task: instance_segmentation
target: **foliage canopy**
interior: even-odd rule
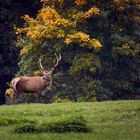
[[[139,16],[140,12],[140,0],[112,0],[108,1],[100,0],[47,0],[41,0],[42,6],[35,17],[27,15],[21,16],[24,23],[23,27],[14,27],[17,37],[17,45],[20,49],[20,58],[19,65],[20,69],[17,75],[30,75],[39,74],[37,59],[41,54],[45,54],[44,65],[48,68],[52,67],[54,58],[54,53],[61,53],[63,59],[60,64],[54,75],[54,81],[52,90],[50,94],[46,92],[46,102],[51,102],[64,100],[85,101],[107,100],[114,99],[139,99],[140,83],[140,43],[139,39],[140,35],[140,20]]]

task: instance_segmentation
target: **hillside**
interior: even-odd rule
[[[84,103],[65,103],[43,104],[28,104],[9,106],[0,106],[0,139],[5,140],[32,140],[30,139],[37,140],[94,140],[140,140],[140,101],[112,101],[106,102]],[[20,134],[14,131],[14,129],[27,122],[31,124],[33,123],[38,124],[49,122],[54,122],[59,121],[66,120],[74,117],[82,117],[86,120],[86,124],[91,130],[91,132],[85,133],[78,132],[76,133],[72,132],[68,133],[60,133],[48,132]]]

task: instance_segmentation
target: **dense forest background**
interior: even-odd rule
[[[54,52],[61,53],[62,57],[61,63],[55,72],[53,86],[51,91],[46,91],[45,98],[46,103],[64,100],[79,101],[95,101],[123,99],[140,99],[140,1],[138,0],[92,0],[91,1],[85,0],[69,0],[65,1],[65,6],[61,5],[62,0],[54,0],[53,3],[48,3],[44,0],[43,8],[39,0],[6,0],[4,1],[0,0],[0,104],[5,104],[5,91],[8,86],[8,82],[16,75],[34,75],[38,73],[37,57],[42,54],[46,55],[43,63],[47,69],[53,65]],[[71,21],[75,21],[76,27],[71,28],[71,25],[67,24],[66,20],[62,19],[65,25],[55,29],[56,35],[51,34],[51,39],[47,36],[40,38],[40,36],[36,36],[35,41],[32,35],[20,34],[22,35],[17,36],[14,29],[14,25],[20,28],[33,30],[31,29],[36,29],[41,22],[29,23],[33,16],[36,21],[36,17],[41,21],[39,9],[44,8],[47,6],[56,9],[60,15]],[[67,41],[65,44],[61,37],[57,37],[59,32],[64,31]],[[89,40],[88,45],[87,45],[85,40],[79,40],[84,38],[88,39],[88,36],[97,39]],[[71,14],[76,14],[75,19],[70,19]],[[100,46],[99,40],[103,46],[98,50],[96,49]],[[56,18],[59,17],[54,10],[50,10],[56,14]],[[30,15],[25,17],[21,19],[22,15]],[[72,30],[75,34],[69,36]],[[38,46],[37,40],[42,40]],[[90,11],[90,7],[94,7]],[[29,47],[31,51],[27,51]],[[41,23],[42,27],[45,25]],[[45,47],[50,46],[52,47]]]

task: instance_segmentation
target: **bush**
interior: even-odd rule
[[[15,131],[19,133],[28,133],[37,132],[41,132],[41,129],[34,124],[27,124],[16,128]]]
[[[63,121],[50,123],[44,126],[44,130],[50,132],[56,132],[60,133],[69,132],[89,132],[90,130],[87,126],[85,121],[84,120],[79,118],[74,118],[76,119],[71,119]]]
[[[71,132],[81,132],[86,133],[90,131],[90,128],[87,127],[85,119],[84,121],[83,118],[73,118],[75,119],[70,119],[62,121],[62,119],[60,122],[60,120],[56,122],[51,122],[50,124],[50,122],[39,125],[34,125],[36,124],[32,125],[28,124],[20,126],[15,129],[16,132],[21,133],[29,133],[36,132],[34,133],[38,132],[36,133],[41,132],[54,132],[58,133]]]

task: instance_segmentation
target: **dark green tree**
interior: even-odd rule
[[[132,0],[115,0],[117,1],[112,1],[100,3],[98,1],[98,4],[102,7],[102,11],[99,18],[95,20],[99,22],[95,25],[96,27],[95,33],[101,37],[104,41],[104,47],[101,51],[100,57],[102,64],[102,68],[99,75],[101,81],[105,91],[107,90],[108,95],[108,99],[136,99],[140,98],[139,92],[140,90],[140,76],[139,78],[140,72],[140,43],[139,39],[140,35],[139,33],[140,31],[140,24],[139,20],[140,8],[139,9],[140,4],[139,1],[135,0],[131,1]]]
[[[38,0],[32,0],[30,1],[26,0],[22,1],[14,0],[0,0],[0,104],[4,104],[5,100],[5,90],[8,86],[7,82],[10,82],[11,78],[17,73],[18,69],[17,60],[18,62],[18,55],[19,51],[16,46],[16,36],[13,27],[14,24],[19,24],[17,25],[22,26],[23,23],[21,19],[19,18],[23,15],[27,13],[33,16],[34,16],[36,12],[40,6],[40,4]]]

